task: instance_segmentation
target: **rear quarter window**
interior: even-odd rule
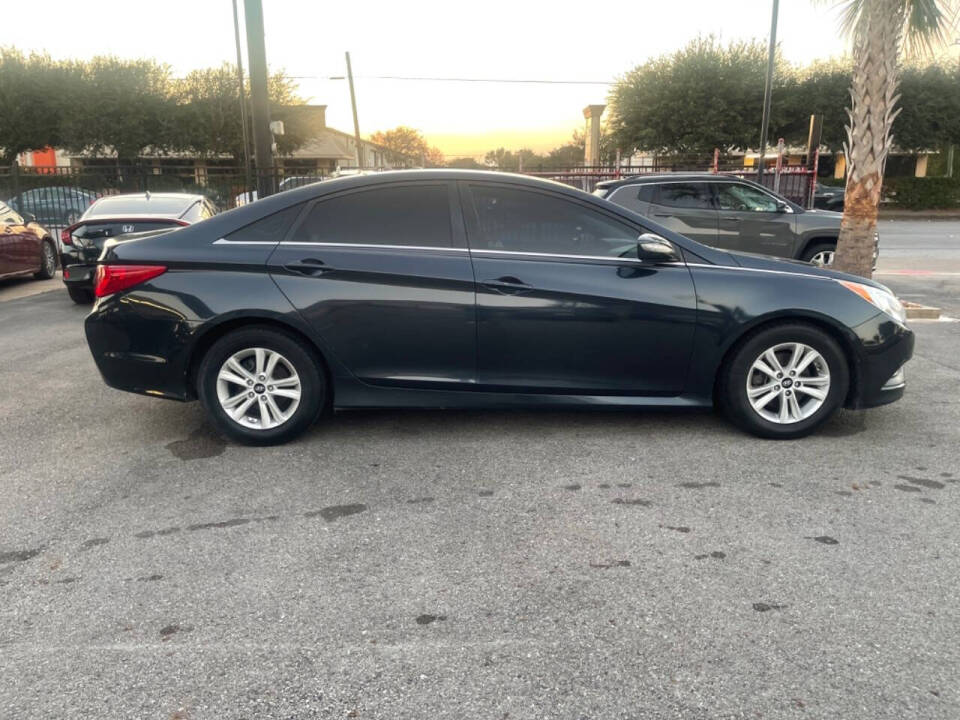
[[[224,239],[231,242],[256,242],[260,243],[279,242],[284,239],[292,224],[299,214],[303,206],[299,204],[264,217],[226,235]]]

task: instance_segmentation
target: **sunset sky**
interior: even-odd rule
[[[480,2],[317,2],[302,0],[264,0],[268,64],[299,78],[300,93],[311,102],[328,105],[328,125],[352,131],[347,84],[326,78],[345,74],[343,52],[350,50],[356,79],[361,134],[405,124],[416,128],[448,155],[478,156],[497,146],[545,151],[568,140],[573,130],[583,126],[582,107],[604,102],[608,88],[605,84],[527,84],[376,79],[383,76],[572,81],[606,83],[648,58],[675,50],[699,34],[717,34],[723,41],[768,37],[771,0],[642,0],[578,3],[487,0]],[[5,4],[1,44],[48,53],[57,58],[87,58],[97,54],[155,58],[172,66],[176,74],[235,60],[231,0],[165,0],[161,3],[117,0],[34,0]],[[847,47],[837,30],[837,13],[832,7],[807,0],[783,0],[777,35],[786,58],[800,62],[842,54]]]

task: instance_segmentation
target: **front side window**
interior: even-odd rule
[[[688,209],[702,209],[706,210],[713,209],[709,189],[706,183],[667,183],[659,186],[656,198],[653,202],[657,204],[669,207]]]
[[[318,201],[294,233],[293,241],[304,243],[334,243],[413,246],[418,247],[452,247],[452,236],[449,197],[447,184],[432,184],[374,188]]]
[[[777,212],[777,201],[771,196],[750,186],[737,183],[717,183],[716,187],[718,203],[721,210],[753,212]]]
[[[474,202],[476,223],[470,238],[473,249],[548,254],[617,257],[636,257],[638,231],[634,228],[572,201],[539,192],[488,185],[471,185],[471,194]]]

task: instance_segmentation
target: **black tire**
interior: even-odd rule
[[[811,262],[815,256],[822,252],[836,252],[836,242],[821,242],[812,245],[805,250],[801,256],[800,259],[806,262]],[[832,261],[828,264],[832,265]]]
[[[82,305],[85,304],[90,304],[93,302],[94,298],[93,292],[89,289],[80,287],[67,286],[68,295],[74,303]]]
[[[272,445],[284,443],[303,433],[316,421],[326,404],[328,392],[326,379],[320,360],[313,349],[294,336],[270,327],[250,326],[229,333],[216,341],[204,355],[197,372],[197,385],[198,395],[209,417],[218,430],[229,438],[246,445]],[[293,367],[300,380],[300,403],[291,416],[277,427],[265,429],[247,427],[228,415],[218,398],[217,379],[222,366],[234,354],[250,348],[264,348],[281,354]]]
[[[40,270],[33,276],[37,279],[43,280],[50,279],[55,276],[57,265],[56,248],[50,238],[45,238],[41,245],[41,265]]]
[[[850,377],[848,362],[841,347],[829,334],[814,326],[798,323],[785,323],[765,328],[747,337],[734,352],[721,372],[718,395],[721,407],[734,423],[746,431],[760,437],[774,439],[794,439],[810,434],[825,422],[843,405],[849,389]],[[802,343],[817,351],[825,362],[830,376],[830,386],[821,406],[808,417],[795,422],[779,424],[762,417],[752,406],[747,396],[748,375],[754,362],[768,349],[782,343]]]

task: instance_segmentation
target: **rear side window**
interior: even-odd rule
[[[690,209],[713,209],[709,188],[706,183],[665,183],[657,187],[655,203],[663,206]]]
[[[227,241],[256,242],[281,242],[302,208],[302,203],[267,216],[251,224],[237,230],[225,236]]]
[[[293,241],[303,243],[323,243],[389,245],[429,247],[452,247],[452,232],[448,188],[445,183],[407,186],[374,188],[318,201],[295,232]]]

